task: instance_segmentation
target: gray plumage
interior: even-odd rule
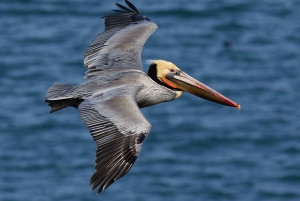
[[[95,38],[87,49],[84,56],[84,63],[88,70],[85,77],[87,81],[76,86],[58,83],[54,84],[47,92],[45,101],[51,106],[50,112],[54,112],[69,106],[78,108],[80,116],[90,132],[97,146],[95,164],[95,171],[90,180],[93,190],[98,187],[98,193],[105,189],[115,181],[125,175],[130,169],[139,155],[144,141],[150,132],[151,126],[141,112],[139,108],[151,106],[160,103],[173,100],[181,96],[185,90],[186,91],[200,97],[216,103],[241,109],[240,105],[185,73],[172,63],[164,60],[152,60],[147,75],[143,70],[141,59],[141,52],[144,44],[151,34],[157,29],[157,25],[144,15],[133,5],[129,1],[125,0],[128,7],[116,4],[121,10],[115,10],[113,14],[105,15],[105,31],[97,36]]]
[[[100,74],[102,70],[124,67],[142,70],[141,54],[143,46],[152,33],[157,30],[157,25],[141,14],[134,11],[128,12],[118,13],[105,16],[105,31],[94,38],[94,39],[86,51],[84,57],[84,65],[88,67],[88,71],[86,73],[86,78],[91,78]]]
[[[144,140],[150,132],[151,126],[139,109],[139,108],[148,106],[175,99],[177,92],[161,85],[151,79],[143,70],[141,59],[141,52],[144,44],[150,35],[157,29],[157,25],[139,12],[131,3],[126,0],[125,1],[130,8],[118,5],[121,9],[112,14],[105,16],[105,31],[97,36],[86,50],[84,57],[84,63],[88,70],[86,74],[87,81],[77,86],[73,86],[59,83],[54,84],[47,92],[45,101],[51,106],[51,112],[55,112],[68,106],[78,108],[80,116],[90,132],[97,145],[95,164],[95,172],[91,178],[92,190],[98,186],[98,194],[129,171],[139,154]]]

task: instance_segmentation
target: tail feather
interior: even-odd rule
[[[60,100],[53,100],[55,101],[50,100],[46,100],[47,103],[48,101],[50,108],[51,106],[50,113],[52,113],[65,108],[69,106],[71,106],[77,108],[78,108],[78,105],[84,100],[80,99],[64,99]]]
[[[63,93],[64,93],[71,89],[74,86],[67,84],[59,83],[55,83],[53,86],[48,89],[46,96],[46,100],[62,99],[69,98],[71,97],[63,97]]]
[[[80,103],[80,102],[84,101],[82,99],[78,99],[71,96],[65,96],[64,94],[72,88],[73,86],[71,85],[59,83],[55,83],[52,87],[49,88],[46,95],[45,102],[49,103],[49,107],[50,105],[51,107],[50,113],[57,111],[69,106],[72,106],[77,108]]]

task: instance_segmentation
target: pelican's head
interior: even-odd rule
[[[156,82],[169,88],[177,91],[177,98],[185,91],[186,91],[204,99],[217,103],[228,106],[234,107],[240,110],[240,105],[229,99],[211,88],[200,82],[191,77],[179,69],[177,66],[170,62],[162,60],[149,60],[150,66],[148,71],[148,75]]]

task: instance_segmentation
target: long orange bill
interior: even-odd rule
[[[175,87],[191,93],[197,96],[210,101],[220,104],[233,107],[240,109],[241,107],[240,105],[233,101],[216,91],[202,83],[193,78],[185,73],[181,71],[179,71],[179,73],[175,75],[173,74],[168,74],[167,73],[166,78],[172,82],[177,86]]]

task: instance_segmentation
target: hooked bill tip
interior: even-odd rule
[[[241,107],[238,103],[237,109],[240,110],[241,108]]]

